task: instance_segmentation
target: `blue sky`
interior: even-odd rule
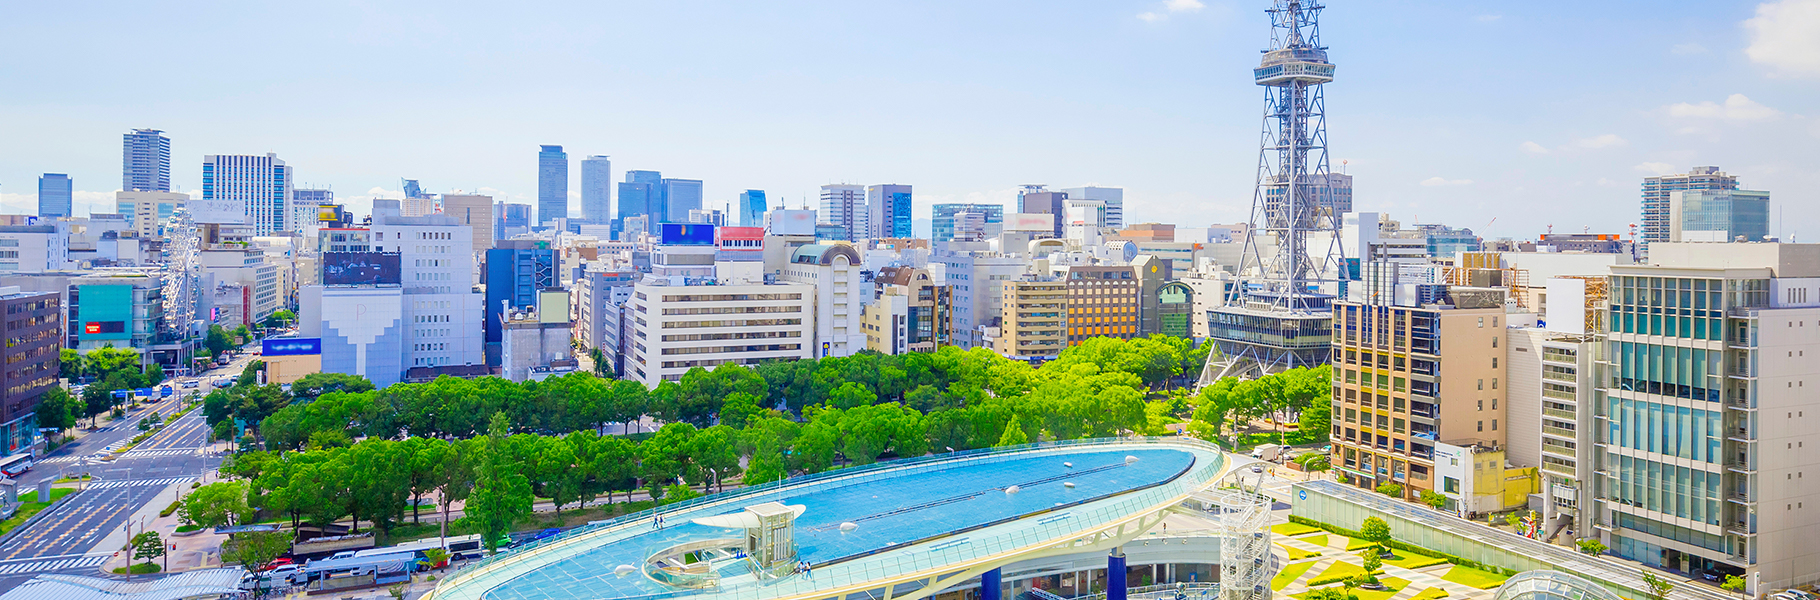
[[[794,206],[827,182],[914,184],[919,217],[936,201],[1009,201],[1020,184],[1123,186],[1130,221],[1161,220],[1192,226],[1246,219],[1254,183],[1262,93],[1249,79],[1268,34],[1264,0],[779,2],[608,2],[6,3],[0,10],[0,207],[14,213],[32,210],[39,172],[71,173],[82,204],[107,213],[119,181],[119,135],[132,127],[164,128],[173,139],[173,179],[187,190],[198,184],[201,155],[276,152],[309,184],[330,185],[362,213],[373,195],[396,195],[401,177],[417,178],[431,191],[480,190],[527,202],[534,197],[537,145],[562,143],[572,156],[612,155],[616,180],[628,168],[704,180],[707,204],[732,203],[742,189],[758,188]],[[1332,161],[1355,176],[1357,205],[1404,221],[1447,222],[1492,237],[1532,237],[1543,230],[1614,232],[1635,221],[1640,177],[1712,163],[1741,176],[1746,188],[1771,190],[1782,233],[1820,239],[1820,1],[1378,2],[1332,0],[1324,14],[1323,38],[1340,70],[1327,91]]]

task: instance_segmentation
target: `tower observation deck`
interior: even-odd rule
[[[1271,42],[1254,73],[1254,81],[1265,89],[1265,109],[1252,214],[1253,234],[1246,236],[1238,280],[1224,306],[1209,311],[1210,333],[1219,352],[1211,353],[1200,382],[1205,386],[1224,376],[1255,376],[1291,368],[1324,364],[1329,354],[1332,299],[1344,290],[1340,287],[1341,245],[1338,233],[1341,207],[1323,200],[1334,195],[1327,189],[1344,176],[1330,174],[1324,108],[1324,84],[1334,80],[1335,68],[1320,40],[1319,15],[1324,6],[1301,0],[1275,0],[1268,10],[1272,28]]]

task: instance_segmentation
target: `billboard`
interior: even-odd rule
[[[339,205],[317,205],[317,220],[320,222],[335,222],[340,220]]]
[[[1544,307],[1546,330],[1573,335],[1582,335],[1587,333],[1586,322],[1586,280],[1575,278],[1550,278],[1546,284],[1547,295]]]
[[[247,224],[247,219],[245,202],[240,200],[220,199],[202,199],[188,201],[186,206],[195,223],[233,224]]]
[[[1005,215],[1003,226],[1003,231],[1048,232],[1053,232],[1056,221],[1056,215],[1045,213],[1014,213]]]
[[[327,285],[366,285],[401,284],[401,256],[397,253],[363,252],[328,252],[321,255],[322,267],[322,284]]]
[[[714,226],[705,224],[661,223],[660,243],[663,245],[712,246],[716,243]]]
[[[816,211],[804,209],[778,209],[767,212],[768,233],[776,235],[815,235]]]
[[[127,325],[133,319],[133,285],[81,285],[77,287],[76,312],[80,328],[79,340],[129,340],[133,337]]]
[[[321,355],[321,338],[268,338],[262,341],[262,355],[267,356],[316,355]]]

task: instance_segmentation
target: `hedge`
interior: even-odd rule
[[[1393,539],[1386,544],[1394,549],[1445,560],[1450,563],[1502,574],[1508,576],[1517,575],[1517,571],[1468,559],[1422,547],[1416,546]],[[1361,538],[1360,534],[1355,531],[1295,515],[1289,515],[1290,522],[1317,527],[1330,532],[1354,538]]]

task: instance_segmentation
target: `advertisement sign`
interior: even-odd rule
[[[1003,227],[1004,231],[1040,232],[1054,232],[1056,215],[1045,213],[1013,213],[1006,215]]]
[[[701,224],[663,223],[661,226],[660,243],[664,245],[703,246],[710,246],[715,245],[715,229],[713,225]]]
[[[267,356],[316,355],[321,355],[321,338],[268,338],[262,341],[262,355]]]
[[[339,220],[339,205],[318,205],[317,210],[317,218],[319,222],[335,222]]]
[[[244,201],[221,199],[188,200],[187,207],[195,223],[231,224],[247,224],[246,207]]]
[[[397,253],[363,252],[330,252],[322,254],[322,284],[327,285],[366,285],[401,284],[401,256]]]

